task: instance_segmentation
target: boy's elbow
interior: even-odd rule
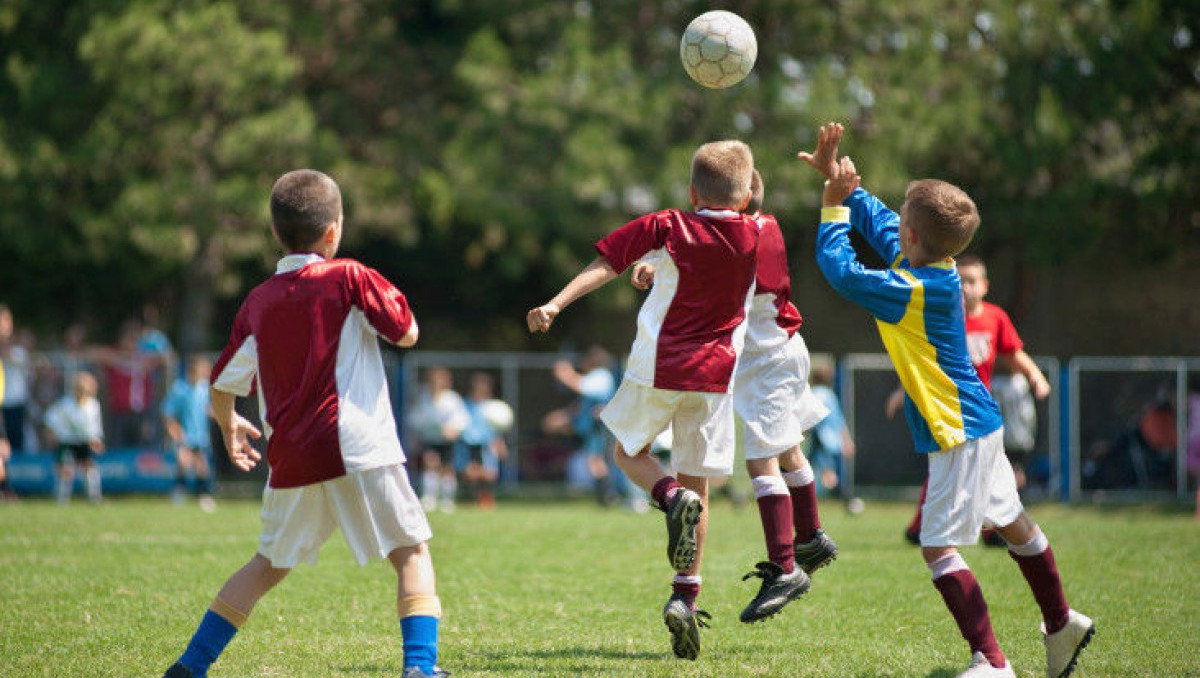
[[[419,336],[419,329],[415,319],[412,322],[410,327],[403,337],[395,344],[398,346],[404,348],[411,347],[417,343]]]

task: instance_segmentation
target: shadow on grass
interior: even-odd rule
[[[576,646],[556,649],[536,649],[525,651],[497,651],[472,653],[468,656],[460,657],[444,667],[453,673],[477,672],[558,675],[589,675],[610,674],[628,675],[629,668],[627,664],[603,665],[610,661],[656,661],[675,660],[668,652],[627,652],[601,648]],[[376,664],[338,666],[338,674],[388,675],[395,671],[395,667]]]

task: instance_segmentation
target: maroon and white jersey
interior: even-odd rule
[[[780,227],[773,215],[759,213],[753,217],[760,227],[754,294],[747,322],[745,350],[755,352],[769,349],[786,343],[802,325],[801,315],[790,299],[791,291],[785,245]]]
[[[378,272],[352,259],[326,260],[315,254],[291,254],[280,259],[275,275],[250,292],[236,316],[229,341],[215,364],[211,384],[219,390],[246,397],[256,385],[267,444],[271,488],[299,487],[325,481],[356,471],[400,463],[405,459],[394,421],[377,335],[396,344],[412,327],[413,318],[404,295]]]
[[[630,222],[596,243],[596,249],[619,274],[641,258],[655,266],[654,284],[639,313],[637,333],[624,375],[634,382],[661,389],[681,391],[728,392],[745,332],[744,322],[754,279],[758,229],[753,219],[731,210],[701,210],[697,213],[663,209]]]

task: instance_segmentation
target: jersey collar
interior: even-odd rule
[[[320,255],[313,253],[296,253],[287,255],[280,259],[277,265],[276,274],[289,273],[300,269],[310,264],[325,260]]]
[[[742,213],[733,210],[725,209],[716,209],[704,208],[696,211],[697,214],[704,217],[720,219],[730,219],[738,216]]]

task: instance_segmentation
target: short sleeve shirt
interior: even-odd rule
[[[662,210],[631,221],[596,243],[597,250],[619,274],[641,258],[655,266],[655,283],[639,312],[637,332],[625,373],[629,380],[664,390],[712,392],[729,392],[733,372],[745,333],[744,322],[753,285],[759,229],[752,218],[730,210],[702,210],[698,212]]]
[[[802,318],[798,310],[791,300],[791,288],[784,240],[779,224],[773,215],[761,214],[754,218],[761,228],[756,258],[755,290],[748,321],[745,347],[747,352],[763,350],[784,344],[802,326]]]
[[[998,354],[1012,354],[1023,348],[1023,343],[1007,313],[997,305],[982,301],[981,313],[974,316],[967,314],[965,321],[968,351],[981,381],[990,388],[991,379]]]
[[[236,316],[229,340],[213,368],[213,388],[245,397],[256,385],[267,442],[271,488],[302,487],[360,471],[405,461],[394,419],[377,336],[396,344],[407,334],[414,320],[404,295],[377,271],[350,259],[325,260],[315,254],[292,254],[279,261],[276,274],[250,292]]]

